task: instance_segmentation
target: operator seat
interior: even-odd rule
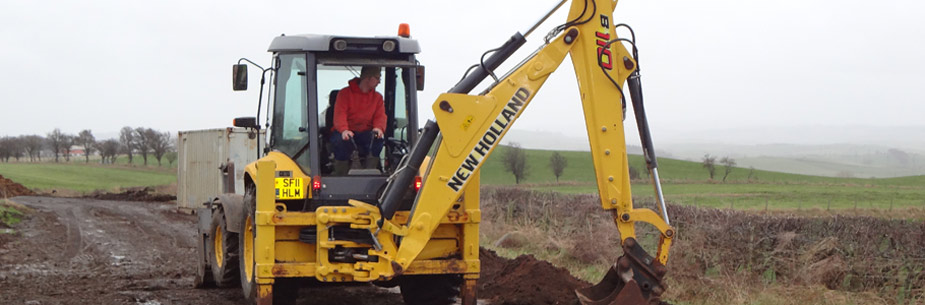
[[[320,131],[320,140],[322,152],[321,154],[322,174],[330,174],[333,170],[333,148],[331,145],[330,139],[333,129],[334,110],[336,102],[337,96],[340,90],[332,90],[329,94],[329,102],[327,107],[324,111],[324,126],[321,126]]]
[[[325,116],[324,125],[322,132],[325,136],[325,139],[328,139],[332,130],[333,126],[334,106],[335,108],[336,100],[337,96],[340,90],[332,90],[329,95],[329,101],[328,106],[325,111]]]

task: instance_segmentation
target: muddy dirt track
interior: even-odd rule
[[[37,210],[16,227],[17,235],[0,235],[0,304],[239,304],[242,297],[239,289],[193,289],[196,216],[175,213],[173,204],[154,202],[134,202],[52,197],[17,197],[12,200]],[[481,294],[480,298],[492,298],[479,304],[576,304],[571,290],[582,284],[563,270],[529,257],[507,260],[483,250],[483,279],[506,279],[515,286],[504,295]],[[302,288],[298,304],[328,305],[367,304],[376,305],[403,304],[397,289],[387,290],[371,286],[329,289]],[[481,291],[505,290],[504,281],[480,281]],[[558,289],[549,289],[551,282],[559,282]],[[513,268],[523,274],[506,274]]]

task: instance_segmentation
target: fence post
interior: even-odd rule
[[[856,199],[855,198],[854,205],[854,209],[856,212],[858,204],[858,200]]]
[[[827,201],[827,211],[830,211],[831,205],[831,199],[830,197]]]
[[[768,202],[769,200],[767,196],[765,199],[765,212],[769,211],[768,210]]]

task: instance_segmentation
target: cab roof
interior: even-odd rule
[[[321,52],[336,51],[332,49],[333,41],[338,40],[346,40],[350,45],[357,44],[370,45],[377,46],[388,40],[393,40],[397,46],[395,53],[416,54],[420,52],[420,47],[417,40],[396,36],[356,37],[331,35],[309,34],[287,35],[284,34],[273,39],[268,49],[269,52],[298,52],[302,51]]]

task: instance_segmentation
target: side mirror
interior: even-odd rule
[[[235,118],[233,122],[233,126],[237,127],[241,127],[258,129],[259,127],[258,125],[255,117],[238,117],[240,118]]]
[[[248,80],[247,75],[247,68],[246,64],[234,64],[233,67],[233,91],[242,91],[247,90],[247,84]]]
[[[424,90],[425,78],[425,67],[423,66],[417,66],[415,70],[416,72],[416,86],[418,91],[422,91]]]

